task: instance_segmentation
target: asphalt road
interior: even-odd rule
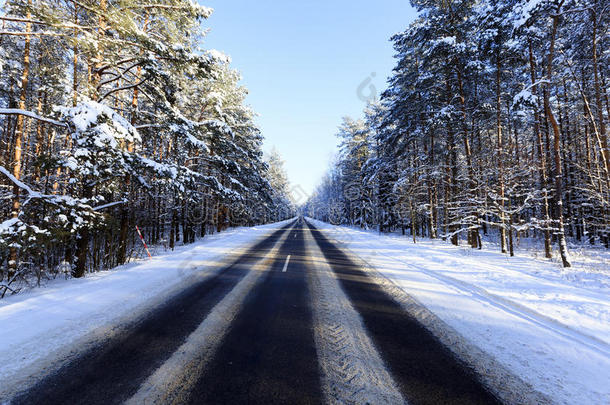
[[[311,225],[300,219],[270,235],[212,276],[189,287],[168,301],[145,314],[127,330],[80,354],[53,373],[39,380],[9,402],[17,404],[90,404],[143,403],[242,404],[382,403],[406,402],[410,404],[493,404],[499,402],[480,382],[476,375],[411,316],[339,247]],[[209,342],[205,352],[197,353],[197,343],[192,361],[181,369],[182,360],[173,362],[172,373],[161,374],[178,352],[187,353],[188,342]],[[314,281],[327,274],[325,291],[336,291],[336,297],[348,297],[341,304],[343,312],[327,303],[311,297],[321,297]],[[369,396],[366,391],[376,384],[380,387],[395,387],[396,394]],[[205,337],[205,321],[213,317],[216,325],[211,337]],[[173,379],[171,383],[158,384],[150,377],[154,374]],[[319,316],[322,310],[336,320],[330,325]],[[331,337],[329,347],[323,347],[327,333]],[[357,376],[370,376],[360,383]],[[234,316],[226,308],[236,307]],[[363,358],[380,360],[363,362]]]

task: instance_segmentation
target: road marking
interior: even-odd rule
[[[291,255],[288,255],[285,262],[282,272],[286,272],[287,270],[288,265],[291,257]]]

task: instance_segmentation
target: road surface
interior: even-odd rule
[[[80,353],[56,371],[40,379],[10,401],[15,404],[96,404],[139,403],[242,404],[402,403],[417,404],[493,404],[499,402],[473,373],[411,316],[354,260],[321,232],[301,218],[273,232],[217,273],[189,287],[155,310],[145,314],[129,328],[95,347]]]

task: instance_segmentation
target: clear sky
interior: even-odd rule
[[[215,12],[205,25],[210,31],[205,42],[205,48],[223,51],[232,57],[234,67],[241,71],[244,78],[243,83],[251,91],[247,101],[260,116],[258,122],[266,139],[265,150],[276,147],[284,158],[289,178],[293,186],[299,186],[309,194],[319,182],[336,150],[337,140],[335,134],[343,116],[359,117],[371,92],[371,84],[379,93],[386,87],[385,82],[395,64],[393,49],[389,39],[393,34],[404,30],[416,15],[408,0],[379,0],[375,1],[355,0],[198,0],[201,4],[214,8]]]

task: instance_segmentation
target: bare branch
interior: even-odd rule
[[[131,85],[113,89],[109,91],[101,97],[99,101],[103,100],[112,94],[119,91],[127,90],[138,87],[142,84],[148,80],[144,79],[139,82]]]

